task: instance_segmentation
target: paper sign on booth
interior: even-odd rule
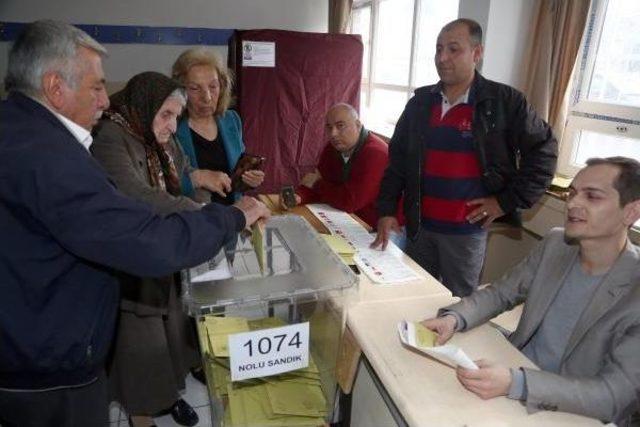
[[[228,344],[230,360],[231,380],[236,381],[253,378],[264,377],[308,367],[309,361],[309,323],[306,322],[287,326],[229,335]]]
[[[242,65],[245,67],[275,67],[275,53],[276,47],[275,42],[242,41]]]

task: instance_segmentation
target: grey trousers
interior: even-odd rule
[[[415,261],[435,278],[440,281],[456,296],[462,297],[471,294],[478,286],[486,252],[487,232],[483,231],[472,234],[459,235],[438,233],[421,229],[416,240],[408,239],[405,252]]]
[[[87,385],[83,386],[58,389],[48,391],[26,392],[20,392],[0,390],[0,424],[4,427],[103,427],[108,425],[108,403],[106,377],[103,372],[98,379]]]

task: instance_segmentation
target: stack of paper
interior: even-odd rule
[[[340,256],[344,263],[348,265],[355,265],[354,256],[356,253],[356,249],[346,240],[340,236],[336,235],[321,234],[322,238],[327,242],[329,246],[336,254]]]
[[[209,349],[208,353],[215,357],[229,357],[228,342],[228,335],[237,333],[250,331],[247,319],[238,317],[229,317],[205,316],[205,323]]]
[[[435,345],[437,336],[434,332],[428,329],[418,322],[413,322],[401,321],[398,325],[398,330],[402,343],[418,350],[453,367],[460,366],[469,369],[478,369],[478,367],[467,355],[464,351],[456,346],[449,344],[438,346]]]
[[[230,377],[227,341],[230,334],[276,327],[287,325],[281,319],[273,317],[249,320],[245,318],[230,317],[205,316],[205,329],[207,338],[206,363],[205,370],[207,374],[209,390],[218,399],[228,403],[225,412],[225,426],[243,427],[254,426],[274,427],[279,426],[304,426],[315,427],[325,425],[325,419],[328,413],[327,403],[321,385],[319,369],[311,356],[309,360],[309,367],[302,369],[288,372],[278,375],[236,382],[232,382]]]
[[[320,387],[300,386],[292,383],[293,388],[282,387],[283,383],[276,385],[267,384],[244,386],[228,386],[228,399],[229,405],[227,411],[229,415],[228,422],[229,426],[271,426],[275,427],[284,426],[308,426],[316,427],[324,425],[326,413],[325,407],[326,403]]]
[[[348,214],[326,205],[314,204],[306,206],[327,228],[333,235],[337,235],[345,239],[357,252],[353,258],[359,269],[364,272],[374,283],[397,284],[407,281],[418,279],[418,277],[411,267],[402,262],[403,252],[390,241],[385,251],[369,248],[375,237],[371,234]]]

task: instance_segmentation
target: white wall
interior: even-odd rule
[[[527,39],[534,17],[534,7],[536,2],[531,0],[491,0],[490,4],[488,22],[485,33],[485,52],[482,73],[488,78],[502,82],[521,89],[523,84],[522,65],[527,49]]]
[[[44,18],[55,19],[78,24],[126,25],[164,26],[239,29],[258,29],[263,28],[315,32],[326,32],[328,27],[328,0],[184,0],[180,2],[173,0],[54,0],[0,0],[0,21],[19,22],[28,22]],[[174,60],[187,46],[175,46],[122,44],[106,46],[110,54],[103,65],[109,81],[124,81],[138,72],[153,70],[168,73]],[[0,43],[0,79],[4,80],[9,43]],[[226,47],[216,47],[226,60]]]
[[[267,28],[317,32],[326,32],[328,25],[328,0],[186,0],[179,2],[172,0],[55,0],[0,0],[0,21],[27,22],[44,18],[56,19],[81,24],[135,25],[246,29]],[[521,69],[535,0],[460,0],[460,16],[477,20],[485,31],[485,59],[482,66],[482,73],[487,77],[521,88]],[[145,70],[155,70],[168,73],[173,61],[186,46],[136,45],[107,45],[110,55],[104,65],[109,81],[124,81],[134,74]],[[4,78],[9,43],[0,43],[0,79]],[[226,47],[215,48],[226,58]]]
[[[483,27],[485,51],[484,59],[479,68],[485,77],[522,89],[522,64],[526,49],[527,37],[533,16],[533,12],[536,1],[532,0],[460,0],[459,16],[476,20]]]
[[[491,3],[495,0],[460,0],[459,5],[459,10],[458,14],[460,18],[465,18],[472,19],[478,22],[486,33],[489,20],[489,14]]]

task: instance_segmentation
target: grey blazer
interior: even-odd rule
[[[102,119],[96,129],[94,139],[91,149],[93,155],[105,169],[120,191],[135,199],[148,203],[158,214],[165,215],[179,211],[200,209],[200,204],[185,196],[174,196],[159,188],[151,187],[144,146],[120,126],[109,120]],[[172,139],[170,146],[177,171],[180,179],[183,173],[189,173],[193,170],[187,158],[178,144]],[[210,200],[203,199],[198,201],[207,202]]]
[[[541,410],[557,410],[585,415],[623,426],[640,426],[637,413],[640,401],[640,283],[638,279],[640,264],[640,249],[627,241],[627,246],[601,283],[579,319],[563,355],[559,374],[525,368],[527,392],[526,405],[529,412]],[[529,256],[495,283],[446,308],[459,314],[466,322],[466,329],[480,325],[499,314],[524,302],[523,313],[517,328],[509,339],[518,349],[522,349],[538,328],[578,254],[578,247],[567,245],[564,241],[562,228],[551,231]]]

